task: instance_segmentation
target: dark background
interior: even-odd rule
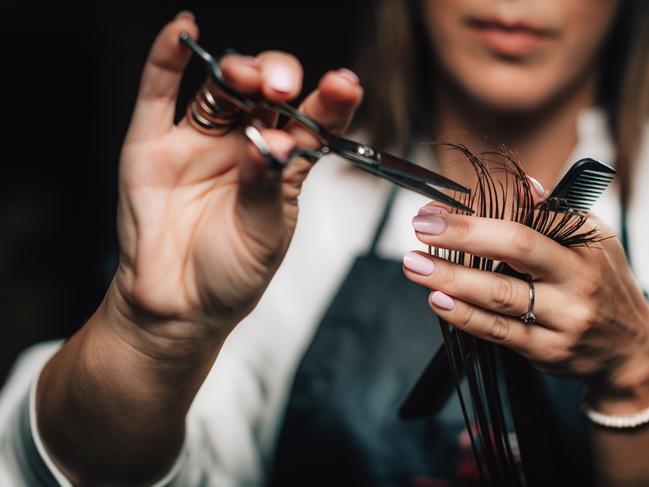
[[[292,3],[251,1],[167,2],[138,1],[86,3],[4,0],[0,12],[0,49],[3,127],[0,178],[0,327],[0,384],[19,352],[31,344],[43,340],[68,336],[81,326],[100,302],[112,273],[116,244],[114,223],[116,200],[116,176],[120,145],[126,131],[137,88],[140,71],[150,45],[158,30],[181,9],[194,11],[201,31],[201,43],[214,54],[229,45],[248,55],[267,49],[281,49],[299,56],[305,67],[305,93],[311,90],[324,70],[352,65],[355,47],[368,17],[359,13],[368,2],[337,1]],[[205,75],[202,67],[195,59],[190,65],[181,90],[179,104],[182,108]]]

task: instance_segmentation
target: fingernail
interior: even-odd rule
[[[448,212],[447,208],[436,206],[425,206],[421,208],[420,208],[418,212],[419,217],[420,216],[424,215],[437,214],[447,214]]]
[[[176,16],[176,19],[183,19],[181,18],[188,19],[192,21],[196,20],[195,19],[195,16],[191,11],[187,10],[182,10],[184,11],[180,11]]]
[[[282,93],[290,93],[294,89],[295,81],[292,72],[288,68],[281,66],[275,66],[270,71],[268,81],[269,86],[275,90]]]
[[[444,232],[446,226],[446,222],[442,217],[428,214],[429,215],[422,215],[414,217],[412,221],[414,229],[418,232],[427,234],[432,235],[438,235]]]
[[[411,271],[417,274],[421,275],[426,276],[430,275],[433,271],[435,266],[433,261],[429,259],[422,255],[415,252],[408,252],[403,258],[403,263],[406,268]]]
[[[296,145],[294,140],[286,138],[288,139],[283,139],[277,141],[273,150],[273,153],[278,157],[282,159],[286,160],[292,152]]]
[[[448,310],[449,311],[454,309],[454,300],[449,296],[439,291],[436,291],[431,294],[430,299],[431,303],[435,306],[444,310]]]
[[[545,198],[545,191],[542,185],[534,178],[530,176],[526,176],[530,182],[532,187],[537,195],[538,196],[542,198]]]
[[[354,85],[358,85],[360,82],[359,77],[352,71],[346,68],[340,68],[337,72],[348,81]]]
[[[277,148],[275,151],[275,154],[285,160],[288,159],[291,154],[295,148],[295,144],[287,144],[286,146]]]
[[[240,58],[241,62],[248,66],[255,68],[259,68],[260,64],[257,58],[253,56],[241,56]]]

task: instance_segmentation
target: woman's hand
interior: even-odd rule
[[[429,299],[432,309],[442,318],[458,328],[481,338],[505,345],[528,358],[541,370],[580,378],[590,386],[590,401],[600,410],[614,414],[629,414],[649,406],[649,306],[630,269],[622,246],[617,238],[609,238],[592,247],[566,248],[524,225],[512,222],[452,214],[437,206],[428,206],[421,210],[413,223],[418,239],[427,245],[462,251],[505,262],[519,272],[530,274],[534,282],[536,323],[525,325],[520,318],[529,308],[529,286],[527,282],[508,276],[461,266],[420,252],[411,252],[404,257],[404,272],[409,279],[433,290]],[[586,225],[602,227],[593,217]]]
[[[40,376],[37,397],[38,424],[43,439],[55,462],[76,485],[150,485],[171,468],[183,443],[186,413],[230,330],[254,307],[284,255],[296,224],[298,193],[312,164],[296,159],[282,172],[271,168],[241,131],[250,119],[225,136],[215,137],[200,134],[183,119],[177,126],[173,123],[178,87],[190,53],[178,40],[184,30],[196,39],[197,28],[191,15],[182,13],[161,31],[154,43],[145,66],[133,117],[120,158],[118,229],[121,254],[118,272],[100,308],[48,363]],[[302,73],[298,60],[286,54],[269,51],[256,57],[228,56],[220,65],[228,81],[243,94],[260,94],[273,101],[287,101],[299,95]],[[305,101],[300,109],[333,132],[343,132],[363,94],[355,75],[344,70],[326,74],[318,87]],[[316,146],[316,140],[304,130],[291,123],[282,129],[260,130],[276,156],[283,158],[296,146]],[[276,121],[266,112],[252,114],[271,128]]]
[[[182,13],[162,30],[151,49],[144,71],[132,121],[121,153],[119,187],[118,230],[121,253],[119,268],[109,295],[109,305],[130,325],[136,324],[138,337],[143,329],[158,338],[221,339],[257,302],[284,255],[295,227],[298,212],[297,197],[311,164],[304,160],[294,160],[283,173],[269,168],[265,160],[243,134],[243,126],[221,137],[206,136],[195,130],[184,119],[176,126],[173,122],[178,88],[191,52],[179,43],[179,33],[186,31],[196,39],[198,32],[191,14]],[[278,52],[266,52],[256,57],[229,56],[222,61],[223,73],[234,88],[245,94],[260,93],[272,101],[288,101],[296,97],[301,89],[302,71],[299,62],[292,56]],[[328,73],[300,108],[332,132],[339,133],[345,129],[362,97],[362,90],[352,72],[341,70]],[[261,131],[276,156],[285,157],[298,143],[301,147],[318,145],[316,139],[294,123],[281,130],[269,128]],[[271,128],[276,121],[272,115],[260,112],[253,115]]]

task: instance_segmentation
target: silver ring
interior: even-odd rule
[[[533,282],[530,278],[528,281],[529,289],[529,301],[528,308],[527,312],[523,314],[520,318],[525,324],[533,324],[536,322],[536,318],[533,312],[534,308],[535,298],[535,290]]]

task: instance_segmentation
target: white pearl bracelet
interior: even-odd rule
[[[609,415],[593,410],[584,404],[583,408],[586,415],[590,421],[600,426],[616,429],[627,429],[636,428],[644,425],[649,424],[649,408],[631,415]]]

